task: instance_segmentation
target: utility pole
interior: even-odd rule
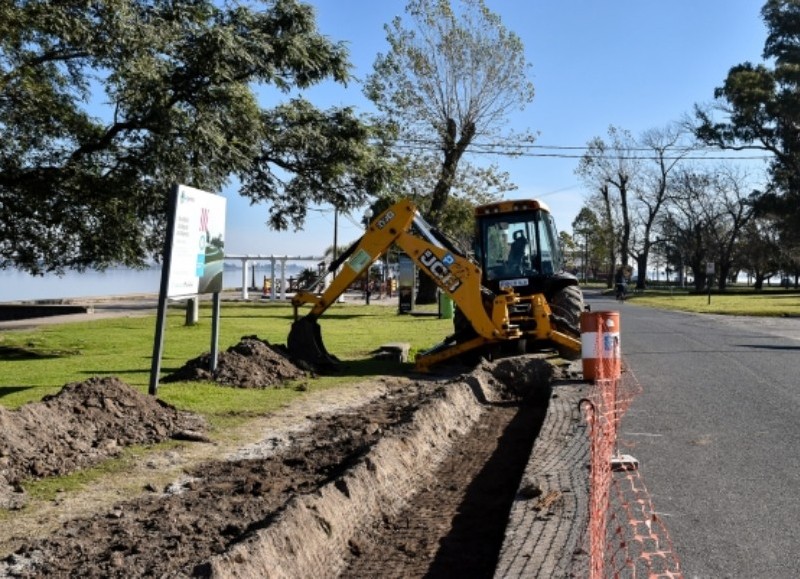
[[[338,206],[334,206],[334,228],[333,245],[333,249],[332,254],[334,263],[337,260],[338,256]]]

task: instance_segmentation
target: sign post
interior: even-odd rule
[[[707,304],[710,305],[711,303],[711,286],[715,272],[715,266],[714,262],[708,262],[706,265],[706,280],[708,291],[708,297]]]
[[[416,269],[414,262],[409,256],[402,254],[398,258],[398,314],[404,314],[411,313],[414,307],[415,295]]]
[[[156,395],[163,351],[163,341],[168,298],[194,296],[201,293],[214,293],[211,349],[212,355],[211,370],[216,369],[219,305],[219,293],[222,289],[223,277],[226,198],[182,185],[176,185],[170,194],[166,235],[149,390],[150,395]]]

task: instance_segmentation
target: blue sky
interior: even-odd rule
[[[536,92],[533,103],[510,119],[510,126],[539,133],[538,146],[581,147],[594,137],[605,137],[610,124],[638,135],[651,128],[661,128],[691,112],[695,103],[708,103],[732,66],[746,61],[760,62],[766,31],[760,16],[763,0],[487,0],[487,5],[522,39]],[[320,31],[331,39],[348,43],[355,81],[346,88],[328,84],[305,91],[304,96],[322,108],[346,104],[364,112],[373,110],[361,91],[360,81],[368,75],[377,54],[388,50],[383,25],[404,12],[405,0],[313,0]],[[330,207],[316,208],[301,232],[273,232],[266,227],[267,207],[250,204],[231,189],[224,192],[228,198],[226,252],[270,255],[320,255],[333,241],[333,213]],[[474,164],[497,162],[519,188],[508,198],[535,197],[549,203],[560,230],[571,231],[571,224],[588,194],[574,173],[579,160],[547,157],[527,157],[512,159],[471,157]],[[356,213],[352,222],[343,216],[339,220],[339,243],[354,241],[361,233],[356,223],[362,214]]]

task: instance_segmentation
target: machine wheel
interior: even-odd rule
[[[563,288],[555,293],[552,297],[549,304],[552,311],[555,316],[567,324],[567,329],[576,335],[580,335],[580,320],[581,314],[584,310],[584,304],[582,290],[576,285],[571,285]]]

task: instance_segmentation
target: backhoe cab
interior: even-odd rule
[[[550,210],[544,203],[534,200],[515,200],[498,202],[477,207],[475,211],[476,226],[474,252],[483,273],[482,285],[495,294],[510,289],[523,298],[511,311],[511,320],[520,326],[522,332],[529,335],[538,333],[530,325],[531,315],[535,308],[533,296],[542,295],[552,311],[556,325],[574,335],[579,335],[580,315],[584,309],[583,296],[576,277],[565,270],[557,229]]]
[[[292,299],[296,317],[287,340],[290,353],[321,370],[332,369],[339,362],[324,346],[317,320],[353,282],[395,243],[456,303],[455,333],[433,349],[416,356],[416,370],[427,371],[432,365],[465,353],[487,351],[499,346],[549,344],[576,356],[581,348],[577,327],[553,314],[548,304],[548,295],[556,296],[569,286],[569,280],[555,281],[554,271],[560,268],[560,255],[548,211],[530,207],[523,209],[495,204],[483,206],[488,212],[476,214],[479,234],[475,251],[481,265],[464,255],[423,219],[411,201],[401,200],[373,219],[365,234],[328,268],[329,272],[338,272],[322,294],[299,290]],[[299,307],[310,304],[311,312],[299,318]],[[548,263],[550,274],[534,273],[534,267],[541,268]],[[549,248],[546,255],[541,251],[542,246]],[[505,215],[505,221],[495,218]]]

